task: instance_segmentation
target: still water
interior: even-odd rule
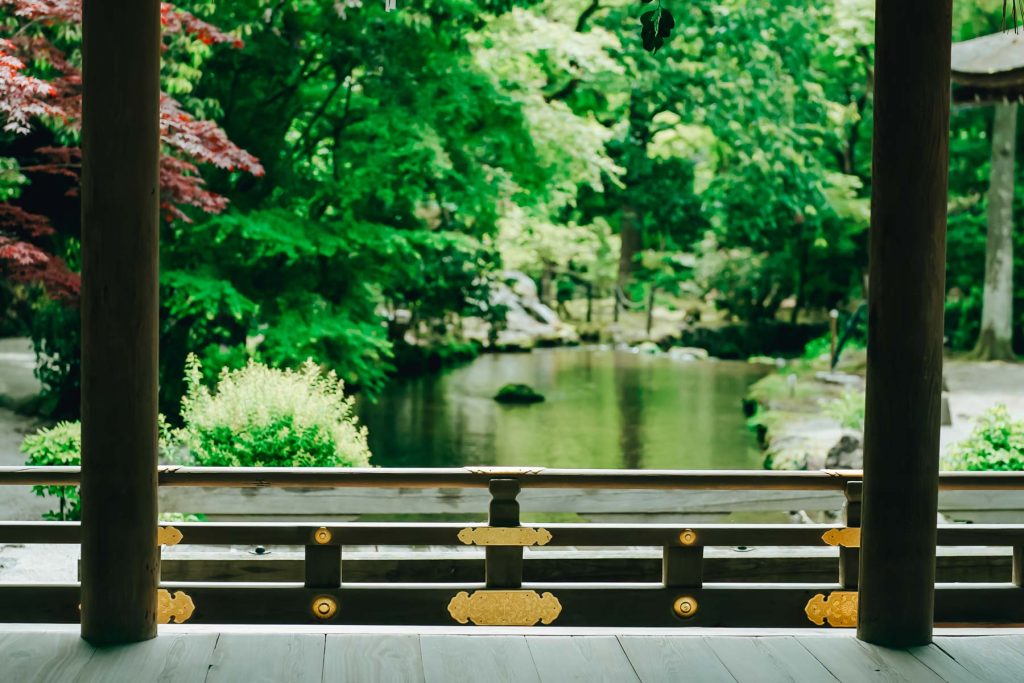
[[[760,468],[763,459],[752,435],[746,428],[740,404],[748,386],[765,373],[763,368],[740,362],[712,361],[694,362],[594,347],[541,349],[527,354],[488,354],[446,373],[393,382],[375,405],[364,401],[359,406],[360,418],[368,426],[373,465],[391,467],[437,467],[471,465],[528,465],[568,468],[640,468],[733,469]],[[505,383],[527,383],[546,396],[546,402],[530,405],[505,405],[495,402],[492,397]]]

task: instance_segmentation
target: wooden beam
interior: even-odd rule
[[[159,556],[155,538],[157,518],[157,380],[158,268],[160,3],[156,0],[83,0],[82,249],[82,569],[81,616],[83,637],[96,645],[140,641],[156,636],[156,592],[159,575]]]
[[[865,641],[894,648],[930,643],[933,626],[940,406],[942,375],[943,315],[950,90],[951,0],[876,0],[874,115],[866,416],[858,636]]]

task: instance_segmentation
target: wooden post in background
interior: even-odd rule
[[[951,0],[876,0],[873,166],[870,247],[867,383],[858,637],[868,642],[891,647],[921,646],[931,641],[933,626],[940,404],[942,373],[951,37]]]
[[[82,243],[82,390],[82,534],[81,589],[82,637],[95,644],[117,644],[147,639],[156,636],[156,593],[159,577],[159,552],[157,542],[158,213],[160,10],[159,0],[84,0],[83,4]]]
[[[839,583],[845,589],[856,590],[858,586],[859,556],[859,548],[839,547]],[[858,528],[861,524],[861,508],[862,482],[848,482],[845,489],[845,500],[843,508],[843,515],[845,526],[851,528]]]

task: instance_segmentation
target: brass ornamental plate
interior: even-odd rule
[[[195,606],[191,597],[182,591],[175,591],[172,595],[167,589],[157,589],[157,624],[180,623],[188,622],[194,612]]]
[[[452,598],[448,606],[449,613],[456,622],[463,624],[470,622],[479,626],[533,626],[538,623],[551,624],[560,614],[562,608],[561,604],[551,592],[540,594],[531,590],[480,590],[472,593],[461,591]]]
[[[854,527],[830,529],[822,535],[822,539],[827,545],[851,548],[860,548],[860,543],[861,529]]]
[[[462,543],[467,545],[490,546],[543,546],[552,540],[552,534],[544,528],[522,527],[470,527],[460,530],[457,536]]]
[[[158,526],[157,531],[157,546],[172,546],[177,544],[182,540],[183,536],[182,532],[173,526]]]
[[[817,594],[810,599],[805,607],[805,612],[809,620],[816,625],[822,626],[827,621],[831,627],[856,627],[858,611],[858,593],[854,591],[833,591],[827,597],[823,594]]]

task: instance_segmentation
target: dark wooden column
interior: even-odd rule
[[[931,641],[933,622],[939,431],[941,388],[951,42],[951,0],[876,0],[873,166],[869,285],[869,327],[858,637],[865,641],[888,646],[922,645]]]
[[[158,0],[83,0],[84,86],[82,204],[82,529],[82,636],[94,644],[124,643],[156,636],[156,592],[159,574],[159,556],[156,541],[158,250],[158,198],[160,17]]]

